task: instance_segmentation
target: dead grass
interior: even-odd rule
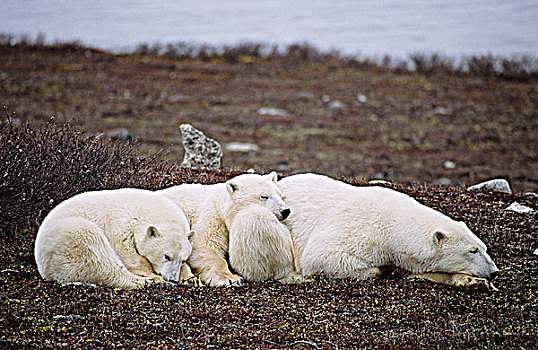
[[[227,170],[205,171],[184,169],[153,159],[141,159],[136,156],[132,145],[120,145],[101,140],[70,127],[46,124],[39,130],[5,124],[0,129],[0,173],[3,177],[0,193],[1,228],[0,245],[0,348],[131,348],[188,349],[211,348],[294,348],[312,349],[373,348],[379,349],[484,348],[533,348],[538,340],[538,270],[537,257],[530,254],[538,245],[535,234],[538,227],[534,216],[505,212],[504,208],[516,200],[537,209],[538,200],[531,195],[472,194],[453,187],[425,185],[393,185],[395,189],[405,192],[455,219],[465,221],[489,247],[492,257],[502,270],[496,284],[500,292],[492,294],[469,291],[424,282],[386,279],[363,281],[317,278],[314,282],[300,285],[282,285],[274,282],[252,283],[232,288],[205,288],[152,286],[142,290],[124,291],[103,287],[65,286],[41,280],[34,262],[33,247],[37,224],[51,208],[62,200],[80,191],[131,186],[154,189],[187,182],[211,183],[224,180],[238,174]],[[344,180],[360,186],[363,182],[348,178]]]

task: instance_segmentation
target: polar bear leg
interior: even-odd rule
[[[186,263],[185,263],[181,266],[179,276],[179,284],[195,286],[203,286],[203,284],[198,276],[195,276],[192,272],[190,266]]]
[[[202,217],[198,220],[202,223],[192,228],[196,233],[193,237],[193,250],[187,262],[190,266],[199,277],[203,283],[209,286],[224,286],[241,285],[243,277],[233,274],[230,270],[227,262],[224,257],[228,250],[228,233],[226,228],[215,225],[214,221]],[[225,231],[219,235],[218,231]]]
[[[276,280],[279,282],[285,284],[297,284],[312,281],[307,279],[306,279],[299,273],[294,270],[295,271],[291,271],[284,277]]]
[[[415,274],[411,273],[405,276],[407,278],[414,278],[425,279],[433,282],[445,284],[454,286],[459,287],[475,289],[483,291],[498,291],[498,289],[489,281],[485,279],[472,276],[465,274],[461,274],[437,273],[434,272],[430,273],[417,273]]]
[[[87,220],[79,218],[71,218],[60,220],[50,227],[49,231],[40,240],[39,255],[43,257],[38,260],[40,271],[45,279],[54,280],[61,282],[85,282],[94,284],[105,285],[118,288],[131,289],[141,287],[154,281],[159,276],[138,276],[128,271],[116,253],[112,248],[104,233],[98,226]]]

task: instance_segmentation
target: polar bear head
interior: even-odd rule
[[[186,218],[180,222],[176,222],[172,219],[168,222],[157,225],[151,224],[140,228],[135,234],[135,246],[138,253],[149,261],[155,273],[167,280],[177,282],[179,279],[179,272],[182,265],[186,262],[192,251],[192,245],[190,241],[194,231],[190,230]]]
[[[482,278],[493,279],[498,274],[499,270],[486,251],[487,249],[484,243],[462,222],[458,222],[448,219],[442,227],[437,227],[430,232],[430,240],[433,247],[433,261],[434,271],[450,273],[459,273],[471,275]]]
[[[284,203],[281,197],[282,193],[276,184],[278,179],[276,172],[272,172],[266,175],[248,174],[240,175],[226,182],[226,188],[233,202],[232,209],[236,212],[247,206],[254,205],[260,205],[266,208],[276,216],[278,220],[283,221],[290,215],[291,211],[289,207]]]

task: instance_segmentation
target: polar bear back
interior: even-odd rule
[[[64,282],[86,282],[111,285],[122,288],[133,288],[144,282],[144,278],[151,278],[159,274],[166,279],[176,280],[179,272],[179,266],[189,257],[192,247],[189,238],[191,234],[187,219],[181,210],[170,201],[149,191],[136,189],[111,190],[88,192],[77,195],[61,203],[48,214],[39,228],[35,245],[35,256],[39,271],[44,278]]]
[[[418,202],[405,194],[389,189],[378,187],[357,187],[316,174],[301,174],[288,177],[278,182],[283,192],[283,199],[290,206],[292,213],[286,223],[291,232],[295,243],[302,269],[307,274],[321,272],[338,273],[353,275],[354,269],[381,268],[387,266],[399,267],[413,272],[429,272],[434,271],[447,272],[466,271],[471,275],[486,277],[498,270],[486,251],[484,243],[469,230],[465,224],[453,220],[441,213]]]

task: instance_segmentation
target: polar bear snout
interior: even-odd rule
[[[288,208],[287,208],[280,211],[280,217],[278,219],[281,221],[286,220],[289,216],[291,214],[291,210]]]

